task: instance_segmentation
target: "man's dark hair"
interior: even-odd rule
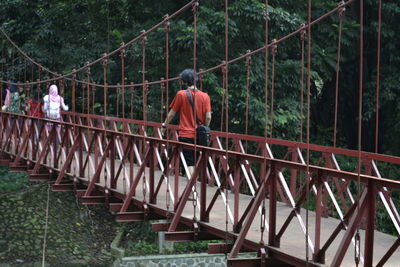
[[[184,69],[180,74],[180,79],[184,82],[190,86],[192,86],[194,83],[194,73],[195,73],[193,69]],[[196,84],[198,81],[198,75],[196,71]]]

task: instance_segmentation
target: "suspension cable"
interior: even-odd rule
[[[142,50],[142,81],[143,85],[142,87],[143,105],[142,109],[143,115],[143,120],[146,124],[147,120],[147,90],[148,90],[147,86],[147,82],[145,74],[146,74],[146,53],[147,35],[144,35],[141,40]],[[147,203],[146,196],[147,189],[146,180],[146,172],[143,172],[142,186],[143,196],[143,203]],[[145,136],[146,136],[147,129],[146,125],[143,125],[142,130],[143,130],[142,139],[142,146],[143,150],[145,150],[146,142]],[[142,34],[146,31],[142,30]],[[149,149],[153,149],[149,145]],[[143,160],[142,164],[146,164]]]
[[[88,82],[87,86],[86,90],[87,88],[87,116],[88,114],[87,124],[89,127],[89,122],[90,106],[90,84],[89,86],[90,78],[90,67],[88,67],[86,71],[86,73],[87,77],[86,77]]]
[[[147,121],[147,87],[145,83],[147,82],[145,78],[146,68],[145,70],[146,58],[146,52],[147,36],[144,36],[141,41],[142,49],[142,80],[143,84],[142,88],[143,104],[142,110],[143,114],[143,120],[146,121]],[[145,30],[141,31],[144,32],[144,31]]]
[[[18,59],[18,63],[17,67],[18,71],[18,81],[20,81],[21,75],[21,68],[20,70],[21,60],[19,56]]]
[[[160,120],[161,124],[163,122],[164,112],[163,113],[164,109],[164,101],[165,87],[164,78],[161,78],[161,82],[162,81],[160,85],[161,96],[160,107]]]
[[[109,10],[109,1],[111,0],[107,0],[107,55],[109,52],[110,36],[110,25]]]
[[[341,53],[341,48],[342,32],[343,16],[344,18],[345,7],[342,7],[338,9],[339,17],[338,44],[337,55],[336,72],[335,93],[335,105],[334,118],[334,122],[333,131],[334,129],[333,138],[333,147],[336,147],[337,135],[337,125],[338,107],[338,103],[339,83],[340,63]],[[339,3],[340,6],[343,5],[344,1],[343,1]]]
[[[268,49],[269,31],[268,14],[269,16],[268,9],[268,0],[265,0],[265,59],[264,57],[265,62],[265,66],[264,73],[265,77],[264,92],[265,97],[264,101],[265,117],[264,132],[264,136],[265,144],[262,150],[263,155],[264,159],[263,165],[265,169],[261,172],[263,175],[260,180],[260,187],[263,183],[264,179],[267,179],[266,175],[267,157],[266,148],[267,144],[268,126],[268,68],[269,58],[268,60],[269,53]],[[261,238],[260,243],[264,248],[264,242],[265,220],[266,192],[263,197],[262,205],[261,226]]]
[[[33,83],[34,79],[34,65],[35,64],[31,63],[31,80]]]
[[[126,56],[126,52],[124,48],[123,48],[120,53],[121,63],[121,76],[122,94],[122,115],[125,120],[125,67],[124,63],[125,64],[124,60]],[[124,45],[124,42],[122,42],[121,45],[122,48]]]
[[[90,149],[91,149],[89,141],[90,132],[89,128],[90,126],[89,122],[90,108],[90,86],[88,83],[87,88],[87,120],[86,122],[88,127],[87,130],[88,145],[87,154],[87,160],[88,158],[87,167],[88,179],[90,182],[90,156],[91,152]],[[88,67],[86,71],[87,77],[88,82],[90,82],[90,67]],[[94,138],[94,134],[93,137],[91,138]]]
[[[226,78],[223,72],[223,68],[225,67],[221,67],[222,75],[223,75],[222,80],[222,93],[221,106],[221,110],[220,129],[221,133],[223,130],[224,114],[225,104],[225,93],[226,95],[225,88],[225,84],[226,84],[225,80]],[[226,61],[224,59],[220,64],[224,66]]]
[[[12,52],[11,57],[11,61],[12,65],[11,72],[13,76],[14,74],[14,55],[15,57],[14,47],[12,47],[12,49],[11,54]]]
[[[107,115],[107,71],[108,59],[106,58],[102,61],[103,71],[103,77],[104,87],[103,94],[104,100],[103,98],[104,104],[103,110],[104,112],[104,117],[108,116]]]
[[[169,110],[169,81],[168,83],[169,75],[169,35],[170,27],[169,16],[167,13],[164,17],[164,21],[165,21],[164,25],[165,39],[165,75],[166,79],[165,84],[165,103],[166,114],[168,114]],[[169,169],[170,165],[168,161],[169,157],[168,158],[166,162],[167,162],[165,169],[167,185],[166,186],[166,200],[167,218],[169,218],[170,214],[170,189],[169,191],[170,184]],[[166,130],[166,151],[168,154],[169,150],[169,129],[168,127],[164,130]],[[163,121],[163,112],[161,115],[161,121]]]
[[[122,48],[120,52],[121,70],[121,76],[122,96],[122,116],[124,120],[125,118],[125,62],[126,52],[124,48]],[[126,169],[125,165],[126,157],[125,155],[129,148],[128,145],[129,144],[128,140],[126,140],[125,134],[126,132],[125,125],[123,122],[123,128],[124,138],[122,143],[124,148],[125,139],[127,145],[123,155],[122,158],[122,163],[121,161],[123,172],[123,192],[125,196],[126,194]],[[120,47],[124,47],[124,42],[122,42]]]
[[[130,118],[133,119],[134,109],[134,87],[132,86],[131,85],[130,90],[130,109],[131,107],[130,112]],[[133,84],[133,82],[129,83],[132,85]]]
[[[199,69],[199,87],[202,92],[203,90],[203,75],[204,77],[203,73],[203,69]]]
[[[359,97],[358,101],[359,106],[358,113],[358,165],[357,176],[358,174],[357,183],[357,215],[360,216],[360,199],[361,183],[360,179],[361,171],[361,163],[362,129],[362,123],[363,87],[363,59],[364,51],[363,47],[364,43],[363,29],[364,25],[364,14],[363,10],[364,6],[364,1],[360,0],[360,7],[359,5],[360,13],[360,31],[359,54],[360,52],[359,59]],[[360,260],[360,235],[359,231],[360,225],[357,226],[356,235],[355,258],[355,262],[358,267]]]
[[[106,57],[105,56],[103,62],[102,60],[103,72],[103,77],[104,87],[103,94],[104,100],[103,98],[104,104],[104,108],[103,106],[104,112],[104,142],[106,145],[107,141],[106,131],[107,125],[107,120],[105,119],[107,115],[107,74],[108,58]],[[106,191],[108,186],[107,183],[107,161],[105,161],[104,164],[104,168],[105,172],[104,175],[105,185]],[[110,141],[108,142],[111,142],[111,138]]]
[[[28,84],[33,85],[33,84],[49,82],[63,78],[70,79],[66,77],[72,76],[73,73],[77,73],[85,69],[88,66],[84,66],[64,75],[59,74],[51,71],[36,62],[20,49],[7,35],[1,27],[0,32],[6,38],[8,42],[20,52],[24,57],[28,58],[33,65],[41,66],[45,71],[52,74],[57,77],[41,81],[33,82],[34,79],[32,77],[32,82],[28,82]],[[125,48],[129,46],[141,39],[144,35],[154,31],[164,22],[160,22],[149,29],[145,32],[139,35],[125,44]],[[339,7],[337,7],[325,13],[310,23],[313,25],[325,19],[337,11]],[[109,57],[119,52],[120,48],[110,52],[111,53],[106,54],[90,63],[89,65],[91,66],[104,60],[104,57]],[[276,42],[279,43],[284,41],[292,37],[298,33],[302,29],[298,29],[283,37]],[[194,0],[190,2],[170,16],[170,18],[175,17],[181,13],[185,10],[191,5]],[[205,73],[221,68],[222,64],[212,67],[202,72]],[[265,46],[262,47],[255,50],[250,54],[256,54],[265,50]],[[240,56],[234,59],[230,60],[229,64],[233,63],[242,59],[246,56]],[[344,7],[352,3],[357,0],[349,0],[345,2]],[[169,81],[179,80],[179,77],[174,77],[169,79]],[[148,84],[156,84],[160,83],[160,81],[153,81]],[[108,85],[109,88],[116,88],[116,85]],[[131,86],[142,86],[142,84],[134,84]],[[87,83],[83,81],[79,81],[79,82]],[[100,84],[99,87],[103,87]]]
[[[377,55],[377,67],[376,88],[376,118],[375,137],[375,153],[378,153],[379,139],[379,104],[380,84],[380,63],[381,37],[381,22],[382,0],[378,0],[378,6],[379,4],[378,13],[378,34]]]
[[[275,84],[275,56],[277,52],[277,48],[276,39],[273,39],[272,42],[271,47],[272,61],[272,65],[271,84],[271,102],[270,121],[270,138],[274,137],[273,136],[273,122],[274,108],[274,104]]]
[[[24,80],[26,83],[27,71],[27,61],[25,57],[24,59]]]
[[[119,101],[120,103],[119,98],[121,89],[120,87],[120,83],[117,83],[116,94],[116,104],[115,115],[116,113],[115,117],[119,117],[120,112],[119,111]]]
[[[94,116],[95,112],[94,114],[95,99],[96,86],[95,82],[92,86],[92,113]]]
[[[41,67],[48,73],[53,74],[57,76],[56,78],[46,80],[45,82],[50,82],[56,80],[60,78],[66,78],[85,69],[86,66],[81,67],[76,70],[75,69],[70,73],[65,74],[61,75],[46,68],[32,59],[17,46],[9,37],[0,26],[0,32],[15,49],[19,52],[33,64]],[[163,24],[163,21],[154,25],[150,28],[125,44],[125,48],[131,45],[141,39],[145,35],[156,30],[160,26]],[[89,65],[91,66],[102,61],[107,57],[111,56],[119,52],[120,48],[110,52],[107,47],[107,54],[105,54],[101,57],[93,61]],[[176,17],[190,7],[195,0],[191,0],[191,1],[172,14],[169,18],[174,18]],[[109,0],[107,0],[107,12],[109,12]],[[108,30],[108,39],[109,37],[109,28]],[[35,85],[35,82],[30,83]],[[32,80],[33,82],[33,77]]]
[[[194,74],[193,78],[194,88],[194,95],[193,99],[194,111],[194,119],[196,127],[197,129],[197,119],[196,121],[197,115],[196,101],[197,85],[196,77],[197,69],[197,22],[198,6],[199,4],[197,0],[193,2],[193,22],[194,26],[193,41],[193,66]],[[193,203],[194,215],[193,219],[195,223],[197,220],[196,214],[197,200],[198,193],[197,190],[197,178],[192,177],[193,173],[190,173],[190,178],[192,179],[196,179],[195,184],[194,182],[193,200],[192,205]],[[197,161],[197,139],[195,135],[194,142],[194,161],[195,167],[196,169]]]
[[[229,63],[228,65],[229,57],[229,21],[228,4],[228,0],[225,0],[225,64],[223,68],[225,79],[225,131],[226,137],[225,135],[226,165],[226,169],[228,172],[228,150],[229,142],[228,138],[229,128],[229,119],[228,114],[229,106],[229,84],[228,73]],[[228,204],[229,206],[228,197],[228,183],[229,175],[230,174],[226,173],[225,192],[226,197],[225,216],[225,238],[227,244],[228,238]],[[239,185],[235,183],[233,190],[239,190]]]
[[[311,67],[311,14],[312,16],[311,9],[311,0],[308,0],[308,25],[307,35],[308,33],[307,42],[307,154],[306,165],[307,163],[306,170],[306,233],[305,237],[306,247],[306,261],[307,267],[309,260],[309,245],[308,241],[309,229],[309,192],[310,174],[309,170],[310,158],[310,101],[311,77],[310,73]]]
[[[249,107],[249,95],[250,77],[250,70],[251,60],[251,56],[248,56],[247,55],[245,65],[246,63],[246,98],[245,103],[246,107],[245,114],[245,135],[248,135],[248,123],[249,117],[248,119]],[[247,149],[248,143],[246,139],[246,144],[245,148],[247,153]],[[251,50],[247,50],[246,53],[249,54]]]
[[[306,31],[305,24],[301,24],[302,31],[300,32],[301,46],[301,65],[300,84],[301,89],[300,92],[300,142],[303,142],[303,118],[304,90],[304,53],[305,47]]]

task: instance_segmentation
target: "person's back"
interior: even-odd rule
[[[189,99],[187,94],[187,90],[189,90],[196,108],[195,112],[200,124],[205,124],[206,117],[206,113],[211,111],[210,100],[208,94],[196,89],[192,86],[187,89],[179,91],[170,106],[175,112],[180,112],[179,132],[179,136],[189,138],[195,138],[196,134],[196,129],[195,131],[197,125],[192,106]]]
[[[180,75],[181,80],[187,85],[187,89],[178,91],[170,106],[170,110],[162,126],[161,134],[164,134],[167,125],[173,118],[178,111],[180,113],[179,117],[180,117],[178,140],[181,142],[194,144],[196,140],[196,129],[200,124],[207,128],[209,134],[209,126],[211,119],[211,107],[210,98],[207,93],[197,90],[195,86],[198,80],[198,76],[193,69],[185,69]],[[195,162],[195,152],[191,149],[183,148],[183,154],[189,171],[189,175],[193,173]],[[193,109],[191,101],[195,107],[195,113]],[[201,144],[205,146],[209,144]],[[198,122],[196,119],[197,116]]]
[[[61,103],[60,105],[61,99],[60,97],[60,101],[51,101],[49,100],[50,96],[48,95],[47,94],[44,98],[44,102],[47,103],[46,106],[45,111],[46,109],[46,114],[47,118],[54,120],[56,120],[60,119],[60,109]]]
[[[64,104],[64,99],[60,96],[58,94],[58,89],[56,85],[51,85],[49,91],[49,95],[47,95],[43,98],[44,104],[44,109],[46,117],[46,118],[54,120],[60,120],[61,116],[60,111],[61,108],[66,111],[68,110],[68,106]]]

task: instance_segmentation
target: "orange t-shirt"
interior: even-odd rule
[[[180,112],[179,135],[180,137],[193,138],[196,136],[195,131],[196,125],[192,107],[190,103],[187,95],[186,90],[180,90],[176,95],[171,104],[170,107],[172,109],[176,112]],[[196,108],[196,113],[197,117],[203,125],[205,121],[205,116],[206,112],[211,112],[210,98],[208,94],[196,89],[190,89],[191,95]]]

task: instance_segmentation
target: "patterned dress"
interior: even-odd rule
[[[20,102],[19,93],[17,92],[13,92],[15,93],[11,93],[10,102],[10,104],[7,110],[8,112],[13,113],[20,113]]]

